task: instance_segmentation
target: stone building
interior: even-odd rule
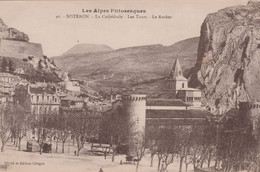
[[[59,97],[56,93],[55,89],[54,89],[50,87],[34,87],[29,85],[25,86],[21,85],[15,89],[14,102],[20,104],[28,109],[29,108],[32,113],[36,115],[49,115],[60,112],[59,111],[60,105],[60,99]]]
[[[248,102],[240,102],[239,105],[239,109],[238,114],[239,112],[239,116],[243,122],[248,121],[252,127],[253,131],[253,133],[257,133],[257,130],[259,130],[260,114],[260,102],[257,102],[252,101]]]
[[[185,102],[179,99],[147,99],[146,94],[130,94],[128,95],[124,95],[122,99],[123,105],[123,116],[124,116],[128,126],[132,126],[128,128],[128,138],[127,144],[129,145],[129,149],[128,156],[134,156],[134,151],[135,147],[132,142],[135,138],[136,134],[139,133],[145,135],[145,131],[150,129],[151,127],[159,129],[161,128],[177,126],[205,125],[208,121],[210,117],[211,118],[214,116],[210,112],[202,108],[195,109],[191,108],[194,104],[187,102]],[[143,139],[139,139],[140,143]]]
[[[185,102],[191,103],[193,105],[190,107],[194,108],[197,108],[201,107],[201,92],[199,89],[191,88],[188,87],[188,81],[183,75],[183,74],[178,58],[175,61],[175,62],[172,69],[167,81],[166,87],[166,91],[173,95],[173,97],[180,99]]]
[[[41,114],[42,113],[47,114],[58,113],[59,111],[60,104],[60,100],[54,89],[53,89],[49,87],[30,87],[29,85],[28,90],[28,92],[30,96],[31,105],[31,109],[33,113],[37,114]]]
[[[18,76],[12,75],[14,74],[6,73],[0,73],[0,90],[1,94],[9,95],[13,95],[14,94],[15,86],[21,81],[23,80]]]

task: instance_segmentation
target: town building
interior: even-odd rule
[[[75,81],[67,80],[65,81],[59,82],[59,85],[62,89],[63,90],[66,92],[71,92],[77,94],[79,94],[81,90],[79,83],[80,82],[73,80]]]
[[[15,86],[21,81],[23,80],[18,76],[12,75],[14,74],[6,73],[2,73],[1,71],[0,76],[0,90],[1,94],[8,95],[12,95],[14,94]]]
[[[201,92],[199,89],[191,88],[188,87],[188,81],[183,75],[183,74],[178,58],[177,58],[174,63],[173,67],[169,76],[167,80],[166,89],[166,91],[173,95],[174,98],[180,99],[185,102],[191,103],[192,104],[191,108],[199,108],[202,106],[201,101]]]
[[[134,133],[141,133],[145,134],[145,131],[149,130],[151,127],[159,129],[168,127],[167,128],[175,126],[185,126],[200,125],[204,125],[214,116],[210,112],[203,108],[196,109],[192,108],[193,104],[189,102],[185,102],[179,99],[147,99],[146,94],[131,94],[127,95],[124,95],[122,99],[122,108],[124,111],[124,116],[127,121],[127,125],[132,126],[128,130],[128,137],[127,141],[129,145],[129,156],[133,156],[134,147],[130,142],[135,138]]]
[[[30,96],[31,104],[31,108],[33,113],[40,114],[42,113],[52,115],[50,114],[58,113],[59,111],[60,104],[60,100],[54,89],[49,87],[31,87],[29,86],[28,92]]]
[[[15,89],[14,102],[20,104],[30,110],[33,114],[38,115],[49,115],[56,114],[59,112],[60,104],[60,99],[55,90],[51,87],[37,87],[29,85],[25,86],[21,85]]]

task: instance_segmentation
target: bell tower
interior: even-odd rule
[[[172,90],[175,94],[176,96],[178,92],[181,88],[182,89],[188,88],[188,81],[183,75],[182,68],[181,70],[180,64],[178,59],[177,57],[175,61],[169,77],[168,76],[168,81],[167,90]]]

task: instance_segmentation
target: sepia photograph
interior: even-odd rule
[[[260,172],[260,0],[142,0],[138,1],[100,0],[92,0],[78,1],[0,1],[0,171],[17,172],[196,172]]]

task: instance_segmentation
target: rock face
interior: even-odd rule
[[[4,23],[2,19],[0,17],[0,40],[1,38],[5,39],[9,39],[13,40],[24,41],[28,42],[29,41],[29,37],[25,33],[21,32],[14,28],[8,28],[8,26]]]
[[[214,13],[208,15],[201,26],[201,33],[198,51],[197,60],[191,80],[191,84],[194,86],[201,86],[205,100],[209,106],[213,107],[214,106],[223,111],[227,110],[237,105],[239,101],[260,100],[260,18],[260,2],[255,2],[251,1],[245,6],[238,6],[226,8]]]

